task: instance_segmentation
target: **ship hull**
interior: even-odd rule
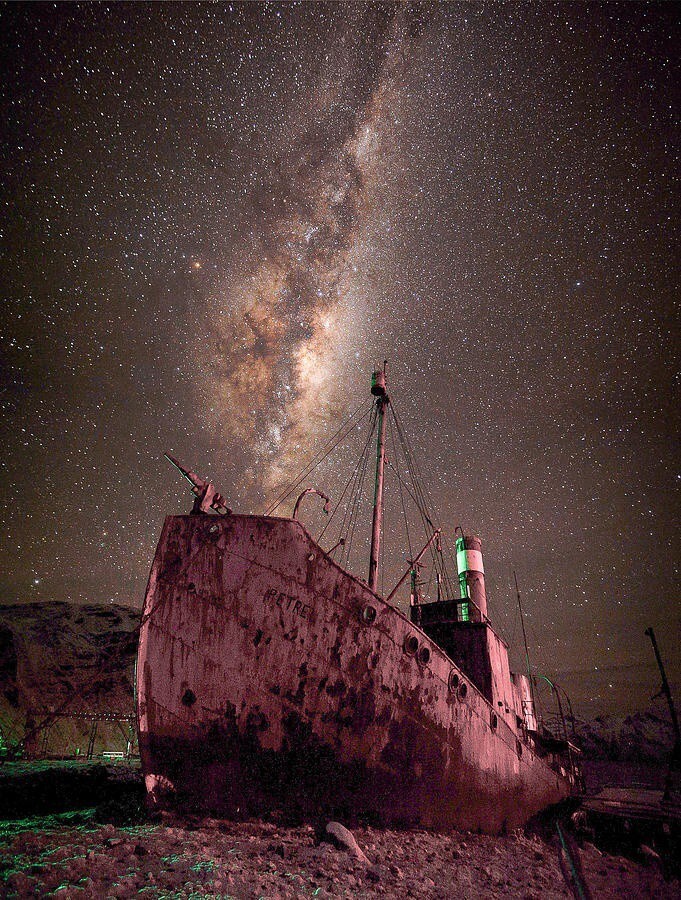
[[[570,794],[569,774],[551,767],[510,723],[500,716],[440,648],[402,614],[334,563],[297,521],[253,516],[195,516],[167,518],[149,579],[140,635],[137,677],[139,743],[149,802],[240,816],[280,809],[294,815],[328,814],[392,825],[474,829],[492,833],[522,825],[532,814]]]

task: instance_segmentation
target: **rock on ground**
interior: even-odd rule
[[[334,821],[328,823],[325,830],[326,837],[336,846],[346,850],[354,857],[360,861],[370,865],[367,857],[359,846],[353,834],[340,823]]]

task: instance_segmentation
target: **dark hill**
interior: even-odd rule
[[[133,686],[139,613],[118,605],[91,605],[76,606],[63,602],[0,605],[0,739],[7,748],[24,739],[26,753],[32,756],[85,754],[94,730],[94,752],[126,750],[130,732],[128,722],[100,720],[93,728],[94,717],[131,715],[133,711]]]
[[[580,721],[576,723],[578,741],[586,758],[595,760],[652,764],[663,763],[669,759],[674,742],[674,737],[670,714],[661,701],[659,710],[639,712],[626,716],[599,716],[590,721]]]

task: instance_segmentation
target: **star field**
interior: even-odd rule
[[[0,331],[2,509],[0,600],[116,601],[139,607],[163,516],[190,509],[190,498],[161,455],[167,450],[214,483],[235,511],[258,511],[368,392],[370,371],[387,357],[391,390],[445,529],[461,524],[483,537],[491,616],[522,664],[512,571],[518,571],[535,666],[556,677],[583,711],[645,709],[660,680],[643,629],[652,624],[679,694],[678,518],[679,447],[676,213],[678,209],[678,20],[668,4],[233,4],[4,5],[2,264],[4,308]],[[348,438],[344,456],[310,482],[337,498],[356,447]],[[399,576],[405,551],[386,542],[386,593]],[[318,525],[312,500],[303,518]]]

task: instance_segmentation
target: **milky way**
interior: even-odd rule
[[[251,199],[259,214],[246,240],[238,242],[216,303],[224,308],[214,323],[215,356],[206,367],[209,378],[206,390],[219,406],[221,420],[227,419],[233,438],[249,447],[253,459],[247,475],[266,489],[278,487],[293,475],[302,451],[332,423],[340,402],[333,378],[347,355],[353,355],[365,314],[357,288],[359,252],[368,221],[375,213],[382,171],[381,151],[391,131],[390,118],[396,82],[408,67],[415,13],[404,7],[384,16],[378,28],[371,10],[353,11],[340,34],[351,28],[360,34],[373,24],[371,39],[348,58],[329,63],[328,71],[339,65],[352,76],[336,81],[327,76],[312,93],[293,130],[289,146],[269,166],[277,173]]]
[[[435,523],[450,531],[459,523],[483,537],[491,618],[509,640],[516,666],[521,659],[512,570],[519,576],[536,671],[552,671],[584,710],[647,708],[659,681],[644,628],[656,627],[676,685],[679,679],[678,532],[678,262],[673,228],[678,212],[678,22],[669,4],[251,4],[3,5],[3,31],[3,319],[0,323],[3,526],[0,537],[2,602],[57,599],[78,602],[122,602],[138,607],[164,515],[189,509],[185,487],[161,456],[167,450],[214,483],[235,510],[262,512],[291,476],[367,397],[371,370],[388,358],[390,390],[429,487]],[[369,425],[364,420],[307,482],[338,502]],[[385,590],[394,585],[409,552],[398,516],[385,528]],[[350,567],[365,578],[370,478]],[[312,497],[301,515],[316,535],[326,519]],[[401,499],[388,468],[387,512],[400,513]],[[328,549],[338,538],[335,519],[321,541]],[[293,495],[277,511],[290,515]]]

